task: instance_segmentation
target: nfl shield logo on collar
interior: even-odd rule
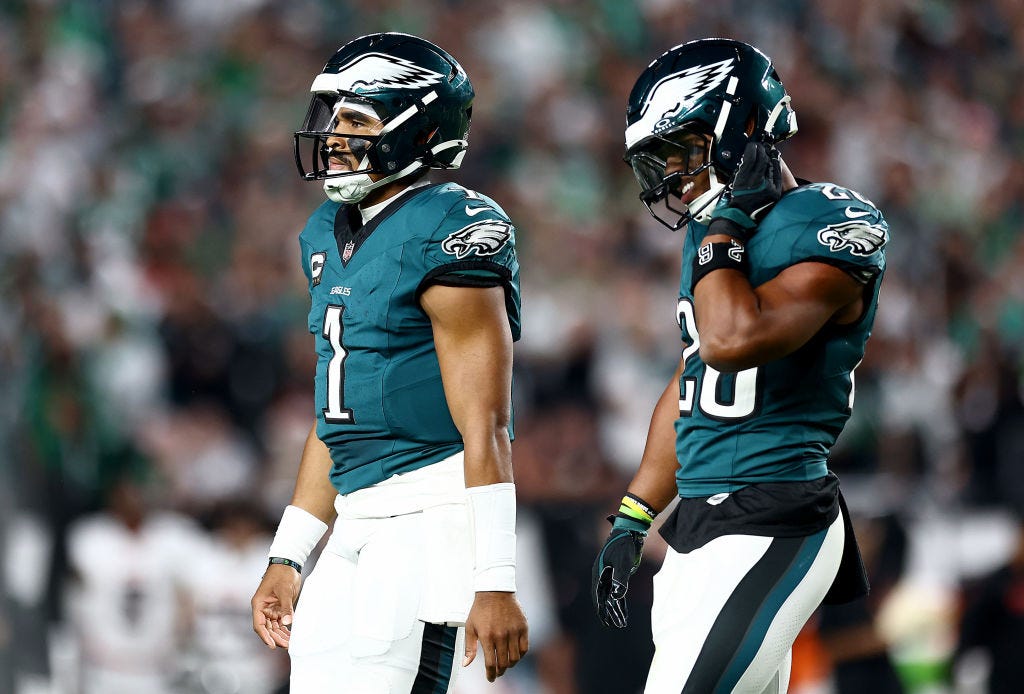
[[[342,256],[342,260],[347,263],[350,259],[354,251],[355,244],[351,241],[349,241],[345,244]]]

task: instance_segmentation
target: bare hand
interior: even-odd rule
[[[290,628],[295,603],[301,584],[301,576],[294,568],[285,565],[273,564],[268,567],[260,584],[251,601],[254,631],[271,650],[279,646],[287,649],[290,639]]]
[[[528,651],[528,628],[526,618],[514,594],[509,592],[477,592],[466,625],[466,640],[463,667],[468,666],[476,657],[478,641],[484,655],[487,680],[492,682],[520,660]]]

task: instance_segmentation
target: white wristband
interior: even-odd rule
[[[486,591],[515,592],[516,506],[514,483],[500,483],[466,489],[471,512],[475,542],[474,591]]]
[[[284,510],[273,541],[269,551],[268,556],[288,559],[300,565],[304,565],[309,556],[328,528],[327,524],[312,514],[299,507],[289,504]]]

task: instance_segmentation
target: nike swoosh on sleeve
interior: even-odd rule
[[[470,207],[468,204],[465,208],[465,214],[471,217],[476,215],[482,212],[492,209],[488,207]]]

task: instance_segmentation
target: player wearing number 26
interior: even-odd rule
[[[862,358],[875,315],[889,229],[878,209],[864,197],[839,185],[796,180],[775,146],[797,133],[796,112],[769,58],[751,45],[728,39],[704,39],[677,46],[654,60],[638,78],[627,103],[626,157],[642,187],[641,199],[657,219],[673,230],[684,229],[677,317],[683,338],[680,366],[654,409],[645,451],[594,567],[593,597],[599,618],[608,626],[625,628],[627,582],[639,565],[643,543],[654,516],[680,497],[660,529],[670,548],[653,586],[652,629],[655,648],[645,694],[778,693],[787,691],[791,646],[799,630],[822,600],[841,602],[863,596],[868,585],[836,477],[828,468],[829,453],[850,414],[854,399],[854,369]]]
[[[322,181],[328,200],[313,212],[300,235],[300,257],[312,300],[307,323],[316,343],[315,418],[303,451],[291,504],[285,510],[269,553],[269,566],[252,600],[254,630],[270,648],[289,647],[292,693],[406,694],[450,691],[457,664],[468,664],[481,649],[490,681],[518,662],[528,649],[527,623],[515,596],[515,499],[510,452],[512,343],[520,334],[519,274],[513,225],[494,201],[453,183],[433,184],[424,178],[429,169],[457,169],[466,152],[474,92],[466,72],[452,56],[428,41],[403,33],[362,36],[339,49],[312,82],[310,110],[295,137],[295,159],[303,179]],[[303,585],[301,568],[332,522],[333,532]]]

